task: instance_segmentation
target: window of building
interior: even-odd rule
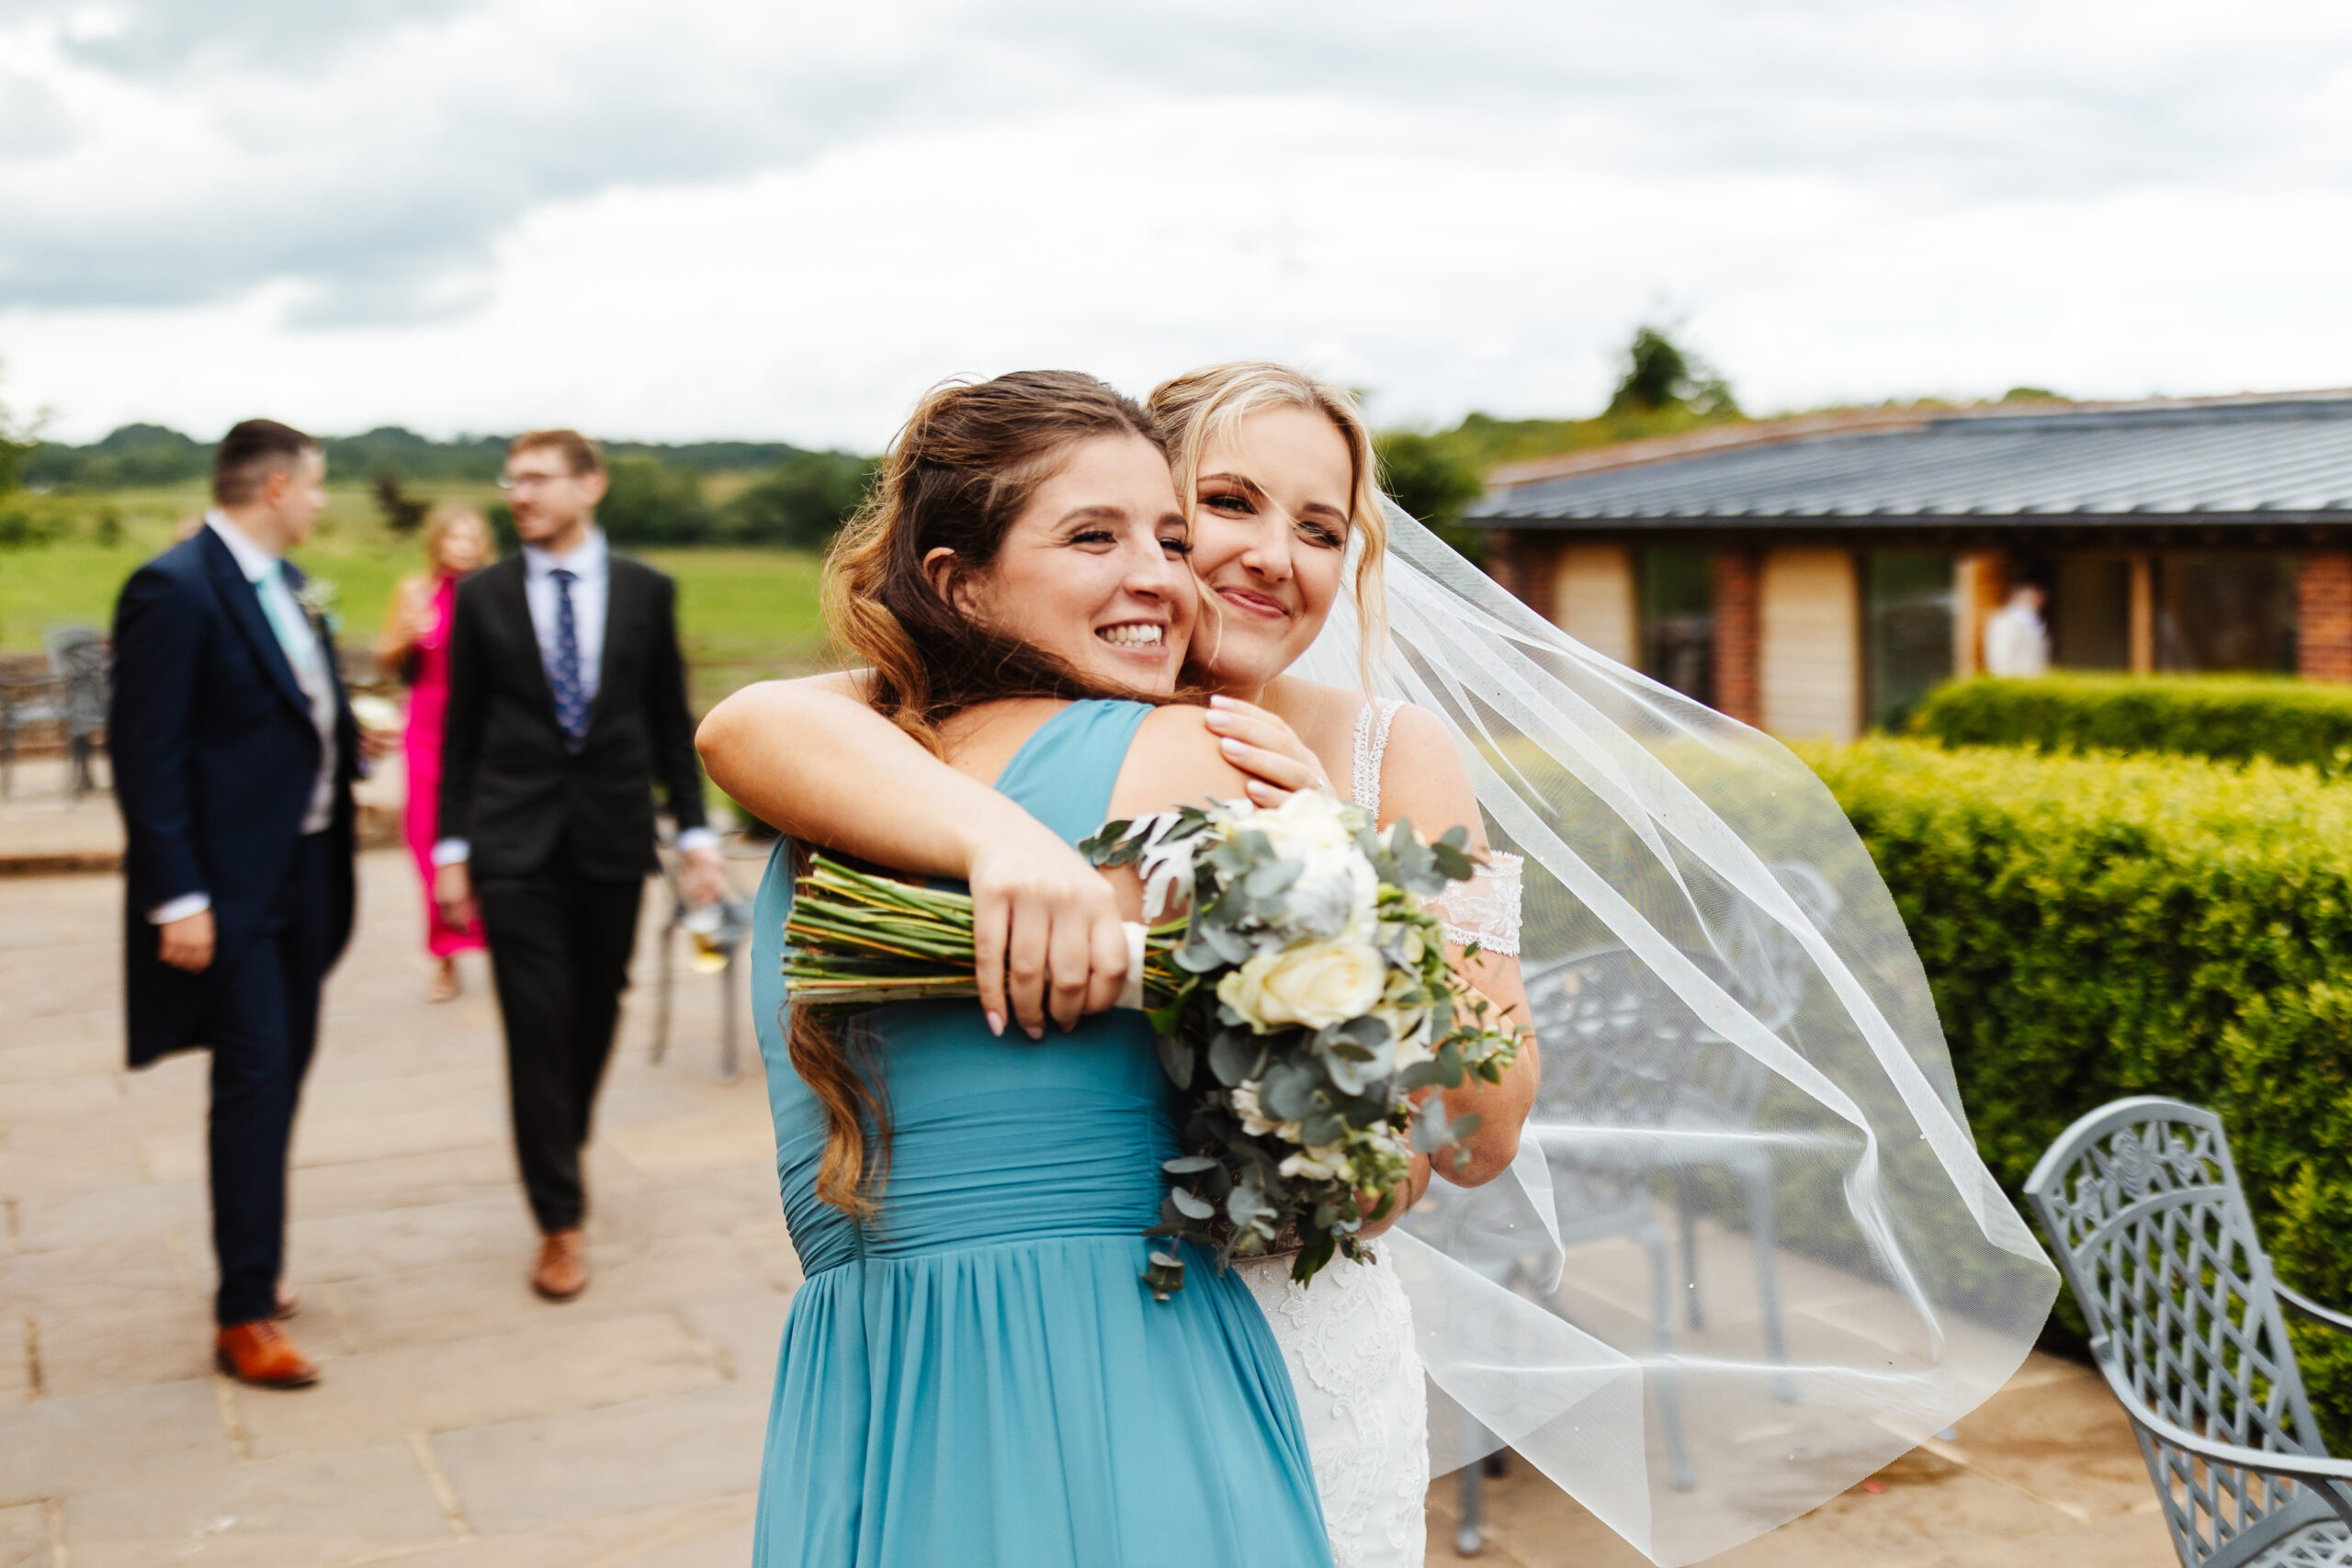
[[[2154,561],[2154,657],[2158,670],[2179,671],[2292,671],[2296,667],[2297,600],[2294,560],[2290,557],[2244,554],[2189,555],[2166,553]]]
[[[2052,663],[2059,668],[2121,671],[2131,669],[2131,563],[2126,559],[2061,558],[2049,571],[2050,595],[2044,616],[2051,633]]]
[[[1921,553],[1866,554],[1862,557],[1864,717],[1868,727],[1890,730],[1898,728],[1928,693],[1952,677],[1956,607],[1954,560],[1951,556]]]
[[[1636,569],[1640,625],[1640,653],[1642,672],[1702,703],[1713,705],[1714,622],[1713,556],[1708,550],[1652,548],[1637,552]]]

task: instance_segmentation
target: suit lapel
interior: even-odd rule
[[[624,637],[635,635],[635,618],[640,606],[639,576],[626,560],[608,554],[606,603],[603,643],[600,650],[598,689],[589,715],[588,727],[592,731],[608,705],[608,698],[614,691],[617,652]]]
[[[504,623],[510,636],[519,637],[521,653],[514,660],[538,708],[554,723],[553,694],[543,660],[526,591],[527,569],[520,552],[487,570],[501,611],[497,618]]]
[[[276,634],[261,606],[256,587],[243,576],[227,545],[207,525],[199,531],[200,547],[218,594],[282,695],[298,710],[307,725],[314,723],[309,698],[303,693]]]
[[[356,760],[356,724],[350,715],[348,694],[342,680],[334,642],[329,633],[325,616],[304,610],[305,618],[311,628],[334,698],[336,713],[336,738],[338,751],[353,750]],[[289,584],[299,598],[308,577],[289,561],[283,566]]]

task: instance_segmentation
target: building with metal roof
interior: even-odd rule
[[[1527,601],[1590,645],[1779,734],[1838,738],[1896,721],[1934,683],[1982,668],[1987,619],[2019,585],[2040,590],[2051,660],[2059,667],[2145,671],[2265,670],[2352,680],[2352,391],[2088,405],[2035,404],[1946,411],[1882,410],[1743,423],[1498,468],[1466,519],[1488,528],[1496,572]]]

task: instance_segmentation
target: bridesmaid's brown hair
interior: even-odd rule
[[[1167,443],[1149,412],[1093,377],[1070,371],[1030,371],[936,388],[924,397],[892,445],[868,499],[839,536],[825,566],[821,600],[829,628],[847,667],[865,666],[867,702],[937,754],[944,754],[937,726],[954,714],[982,703],[1017,697],[1133,699],[1136,694],[1102,687],[1043,651],[966,619],[922,570],[925,558],[936,548],[952,549],[962,571],[986,571],[1011,525],[1076,442],[1104,436],[1139,437],[1167,454]],[[862,1218],[869,1216],[889,1158],[889,1108],[868,1055],[868,1031],[795,1009],[787,1039],[794,1067],[825,1109],[829,1134],[815,1189],[821,1201]]]

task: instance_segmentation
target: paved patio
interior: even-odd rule
[[[182,1562],[290,1568],[394,1561],[454,1568],[682,1568],[744,1563],[775,1339],[798,1271],[777,1210],[765,1103],[755,1067],[731,1085],[717,1074],[718,982],[683,973],[670,1059],[651,1062],[650,939],[591,1154],[594,1284],[576,1303],[544,1305],[523,1281],[534,1242],[508,1156],[495,1020],[478,961],[457,1004],[426,1005],[414,875],[402,855],[364,856],[362,927],[334,981],[297,1141],[290,1272],[304,1299],[297,1337],[324,1366],[320,1386],[293,1393],[247,1391],[210,1372],[201,1056],[184,1056],[136,1076],[121,1070],[117,1003],[118,882],[103,874],[0,879],[0,1568],[141,1568]],[[2038,1356],[1994,1403],[1879,1479],[1720,1562],[1755,1568],[1901,1564],[1951,1568],[2157,1568],[2172,1559],[2124,1424],[2095,1378],[2075,1364]],[[1520,1466],[1488,1486],[1491,1540],[1482,1562],[1537,1568],[1611,1568],[1641,1561],[1541,1477]],[[1453,1481],[1432,1492],[1431,1562],[1452,1562]]]

